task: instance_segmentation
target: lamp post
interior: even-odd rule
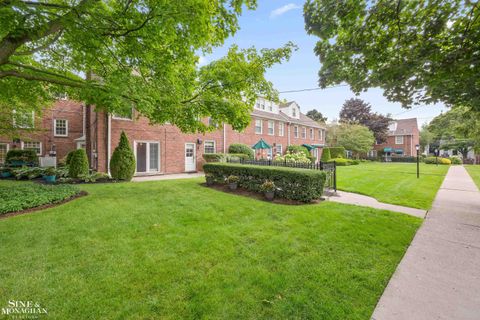
[[[419,177],[419,152],[420,146],[417,144],[415,147],[416,151],[417,163],[417,180]]]

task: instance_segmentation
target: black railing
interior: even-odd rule
[[[326,178],[325,187],[329,189],[333,189],[336,193],[337,189],[336,165],[335,161],[331,162],[319,162],[313,163],[286,161],[262,160],[249,160],[238,158],[231,158],[226,161],[232,163],[239,163],[247,165],[274,166],[316,170],[324,171],[326,174]]]

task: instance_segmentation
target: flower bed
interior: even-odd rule
[[[275,196],[277,197],[305,202],[310,202],[320,198],[323,192],[326,175],[324,171],[281,167],[273,167],[224,163],[206,163],[203,168],[206,174],[216,183],[220,183],[224,184],[229,176],[238,176],[238,186],[247,190],[257,192],[262,192],[262,186],[267,180],[273,182],[276,187]]]

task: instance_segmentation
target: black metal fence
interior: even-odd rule
[[[249,160],[238,158],[231,158],[226,161],[232,163],[238,163],[248,165],[272,166],[285,167],[306,169],[323,171],[326,173],[326,177],[325,188],[332,189],[336,192],[337,191],[336,170],[336,165],[335,161],[331,162],[324,162],[310,163],[300,162],[284,161],[262,160]]]

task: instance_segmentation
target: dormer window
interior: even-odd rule
[[[292,116],[294,117],[298,116],[296,114],[296,108],[292,108]]]
[[[390,122],[389,129],[391,131],[396,131],[397,125],[397,123],[396,122],[392,122],[391,124]]]
[[[272,112],[273,110],[273,106],[271,102],[269,105],[269,111]]]

